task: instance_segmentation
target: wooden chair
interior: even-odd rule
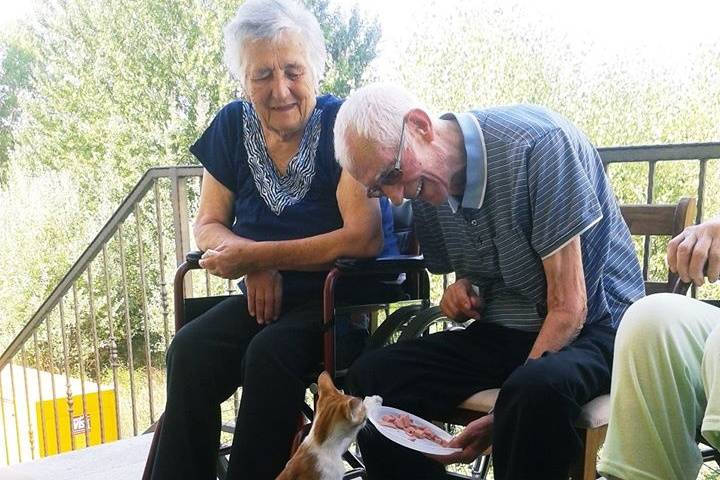
[[[696,198],[683,198],[675,205],[624,205],[620,207],[624,219],[633,235],[674,237],[687,226],[694,224],[696,213]],[[602,395],[592,400],[583,407],[580,417],[576,420],[576,426],[583,441],[583,451],[569,472],[569,477],[574,480],[589,480],[597,478],[596,465],[597,453],[605,438],[610,408],[609,395]],[[464,401],[449,418],[436,419],[450,424],[464,425],[487,414],[493,408],[500,389],[489,389],[477,393]],[[648,243],[646,240],[643,267],[646,293],[672,292],[686,294],[688,286],[678,281],[677,275],[668,271],[667,281],[659,282],[648,280],[647,273]],[[427,330],[434,323],[447,321],[437,306],[415,317],[404,333],[407,337],[416,336]],[[489,464],[489,458],[485,457],[479,461],[473,478],[485,478]]]

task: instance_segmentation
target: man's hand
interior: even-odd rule
[[[239,278],[248,272],[254,270],[252,247],[255,242],[241,237],[233,237],[235,238],[223,240],[216,248],[206,250],[199,262],[199,265],[210,273],[217,276],[228,279],[234,279]]]
[[[687,227],[684,231],[668,243],[667,262],[671,271],[677,273],[684,282],[692,282],[699,286],[703,284],[706,275],[710,283],[717,281],[720,271],[720,217],[697,225]]]
[[[255,317],[258,324],[265,325],[277,320],[281,312],[282,302],[282,277],[280,273],[274,270],[264,270],[246,274],[245,281],[248,298],[248,311],[250,315]]]
[[[456,463],[471,463],[491,446],[494,421],[494,414],[489,414],[468,424],[463,431],[452,439],[448,445],[451,448],[461,448],[462,451],[447,455],[440,456],[436,455],[426,455],[437,461],[446,465]]]
[[[441,310],[445,316],[453,320],[461,322],[468,320],[470,318],[479,319],[484,305],[484,301],[474,290],[472,285],[468,279],[460,279],[448,287],[444,293],[440,305]]]

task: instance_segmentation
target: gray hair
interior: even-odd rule
[[[355,161],[350,152],[348,141],[350,135],[369,140],[375,145],[379,147],[395,148],[400,141],[401,127],[405,114],[416,107],[427,111],[424,105],[411,93],[405,89],[394,84],[376,83],[361,88],[353,92],[342,105],[337,115],[334,127],[334,135],[335,153],[339,163],[343,168],[352,171],[355,166]]]
[[[225,49],[224,58],[226,64],[232,75],[244,85],[247,60],[245,49],[249,41],[264,39],[274,40],[285,31],[295,32],[301,35],[310,68],[312,72],[315,89],[317,92],[325,67],[325,63],[327,54],[324,36],[317,20],[311,12],[298,3],[292,0],[248,0],[239,7],[235,16],[224,28]]]

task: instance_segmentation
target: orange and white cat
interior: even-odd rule
[[[381,397],[367,397],[364,402],[359,399],[345,394],[336,389],[328,373],[323,371],[318,378],[319,394],[314,422],[308,435],[276,480],[341,480],[345,470],[342,455],[349,447],[360,429],[364,426],[367,415],[366,404],[372,406],[381,404]]]

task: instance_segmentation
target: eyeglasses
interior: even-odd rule
[[[403,119],[399,143],[393,166],[379,175],[378,179],[374,185],[367,188],[367,198],[378,198],[384,196],[384,194],[381,190],[382,186],[394,185],[398,183],[403,176],[403,172],[401,168],[401,155],[403,147],[404,139],[405,122]]]

